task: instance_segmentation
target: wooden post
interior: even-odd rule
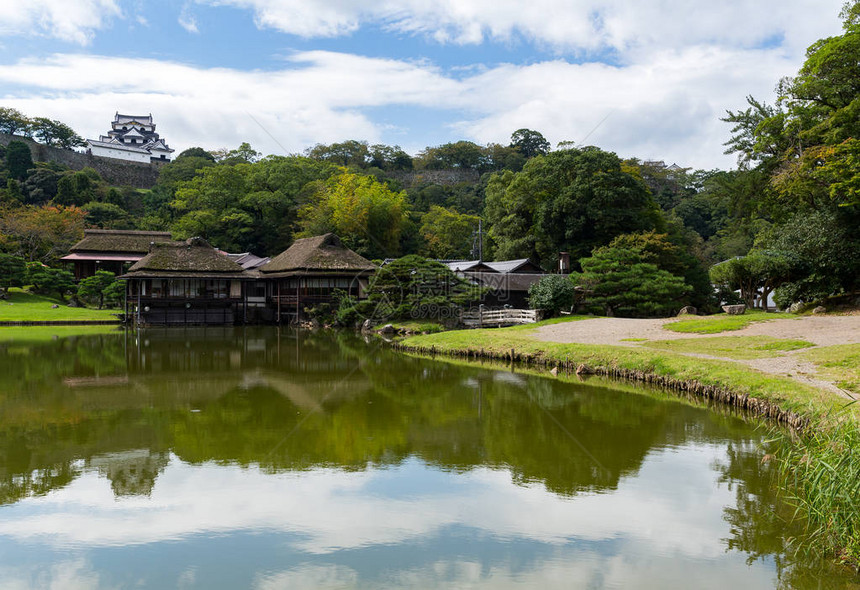
[[[280,325],[281,323],[281,298],[280,291],[281,281],[280,277],[277,281],[277,324]]]

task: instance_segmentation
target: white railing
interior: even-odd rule
[[[538,310],[518,309],[507,309],[485,310],[465,310],[461,315],[461,321],[468,327],[494,327],[506,325],[513,325],[534,323],[538,321]]]

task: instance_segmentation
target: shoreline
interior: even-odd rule
[[[691,394],[704,400],[717,402],[787,426],[798,432],[805,430],[811,424],[811,416],[781,407],[776,402],[733,390],[724,386],[703,383],[696,379],[678,379],[642,369],[634,369],[603,365],[593,366],[573,360],[561,360],[537,354],[519,353],[514,347],[508,352],[469,348],[457,349],[440,349],[409,345],[401,341],[391,344],[395,351],[434,358],[440,355],[472,361],[488,360],[521,365],[525,367],[543,369],[555,376],[559,373],[582,376],[594,375],[620,381],[647,384],[678,393]]]

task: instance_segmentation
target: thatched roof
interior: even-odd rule
[[[71,248],[71,252],[131,253],[147,254],[152,243],[161,244],[167,243],[178,244],[182,243],[173,241],[170,232],[144,231],[116,230],[89,229],[84,231],[84,238]]]
[[[372,271],[377,268],[369,261],[348,248],[344,247],[338,237],[330,232],[324,235],[296,240],[288,249],[275,257],[267,264],[258,269],[265,275],[272,275],[276,273],[305,272],[352,272]]]
[[[189,240],[175,244],[156,244],[150,253],[132,266],[123,278],[162,278],[177,277],[200,278],[249,278],[240,265],[221,253],[201,238],[190,238]]]

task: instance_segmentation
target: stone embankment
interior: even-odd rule
[[[88,167],[95,169],[104,180],[115,186],[128,186],[145,189],[152,188],[158,179],[160,165],[128,162],[111,158],[106,158],[45,145],[39,143],[25,137],[0,133],[0,145],[6,146],[12,141],[21,141],[28,145],[33,161],[54,162],[67,166],[71,169],[78,170]]]

